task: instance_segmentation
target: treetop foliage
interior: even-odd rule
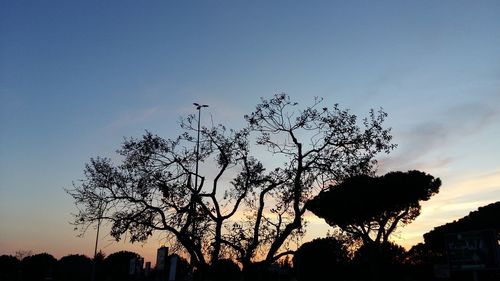
[[[293,257],[293,267],[298,280],[323,280],[328,276],[336,275],[337,279],[343,280],[344,275],[347,273],[346,267],[350,260],[345,245],[331,236],[326,238],[318,238],[306,243],[302,244]]]
[[[321,193],[307,204],[307,208],[320,217],[325,219],[328,224],[339,227],[343,230],[366,241],[374,240],[378,242],[382,239],[386,242],[398,224],[405,225],[413,221],[420,213],[420,201],[429,200],[431,196],[439,192],[441,183],[440,179],[419,171],[414,170],[406,172],[391,172],[381,176],[359,175],[349,178],[339,184],[332,186],[327,190]]]

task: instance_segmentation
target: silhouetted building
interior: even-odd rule
[[[151,262],[146,262],[145,265],[144,272],[144,276],[147,277],[151,274]]]
[[[168,247],[161,247],[157,250],[156,269],[156,280],[158,281],[162,281],[167,280],[168,264]]]
[[[173,255],[168,259],[170,260],[169,271],[169,276],[168,280],[170,281],[174,281],[176,280],[177,264],[179,258],[177,255]]]
[[[156,269],[157,270],[163,271],[167,268],[168,252],[168,247],[161,247],[157,250]]]
[[[129,271],[129,275],[131,276],[138,277],[142,276],[143,272],[143,268],[144,260],[143,258],[133,258],[130,260]]]

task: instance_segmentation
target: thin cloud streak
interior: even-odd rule
[[[493,124],[500,122],[500,108],[495,108],[486,103],[472,102],[471,103],[461,104],[448,109],[439,117],[429,121],[416,124],[408,130],[395,131],[395,140],[400,143],[398,148],[392,155],[379,159],[381,172],[385,172],[393,170],[420,169],[423,167],[432,168],[433,171],[446,169],[449,165],[458,160],[453,156],[448,154],[448,149],[467,138],[478,134]]]

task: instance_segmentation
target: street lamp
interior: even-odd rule
[[[196,244],[196,210],[196,203],[195,192],[198,192],[198,175],[199,155],[199,151],[200,129],[201,108],[206,107],[208,107],[208,105],[204,104],[201,105],[197,103],[193,103],[193,104],[196,108],[198,111],[197,137],[196,150],[196,156],[195,177],[195,182],[194,191],[192,195],[192,229],[192,234],[193,242]],[[191,257],[191,264],[193,264],[193,257]]]
[[[208,107],[208,105],[204,104],[201,105],[197,103],[193,103],[194,107],[195,106],[198,111],[198,116],[197,133],[196,154],[195,178],[195,182],[194,191],[198,193],[198,176],[199,156],[199,150],[200,130],[201,108],[206,107]],[[192,218],[193,222],[192,229],[193,238],[195,241],[196,224],[195,219],[196,221],[196,198],[193,197],[193,209]],[[193,196],[195,196],[195,193],[193,193]]]
[[[209,106],[205,104],[201,105],[197,103],[193,103],[194,107],[195,105],[198,112],[198,116],[197,135],[196,154],[196,159],[195,178],[195,190],[199,189],[198,188],[198,172],[199,154],[199,149],[200,129],[200,124],[201,112],[201,108],[206,107],[208,107]]]
[[[91,280],[94,281],[96,278],[96,274],[97,268],[96,270],[96,265],[97,259],[96,261],[97,255],[98,246],[99,234],[100,226],[104,212],[106,208],[106,204],[105,202],[103,206],[102,200],[98,205],[99,211],[99,216],[97,222],[97,227],[95,245],[94,254],[94,258],[93,263]],[[101,198],[103,195],[104,194],[101,194]]]

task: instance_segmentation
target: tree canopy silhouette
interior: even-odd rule
[[[337,240],[333,237],[328,237],[326,238],[319,238],[301,245],[294,255],[293,260],[293,267],[298,280],[326,280],[337,279],[342,280],[345,274],[347,274],[347,265],[349,261],[348,253],[346,247],[342,242]]]
[[[406,256],[406,252],[404,248],[396,244],[389,241],[390,242],[372,243],[364,244],[358,249],[353,258],[353,264],[357,271],[353,273],[360,279],[356,280],[368,280],[375,281],[379,280],[390,281],[394,280],[395,281],[404,280],[402,275],[401,268]]]
[[[225,281],[236,280],[240,280],[241,274],[240,269],[236,263],[230,259],[220,259],[215,262],[211,264],[210,273],[211,280]]]
[[[141,256],[135,252],[125,251],[120,251],[109,255],[103,261],[101,273],[102,275],[100,279],[103,280],[126,280],[129,278],[129,274],[130,260],[134,258],[141,258]]]
[[[31,281],[45,280],[49,279],[53,279],[56,270],[57,264],[57,260],[51,255],[47,253],[41,253],[30,256],[25,257],[21,262],[22,280]]]
[[[88,257],[83,255],[75,254],[62,257],[57,264],[57,270],[56,279],[62,281],[87,281],[91,279],[92,267],[92,260]]]
[[[18,280],[18,273],[20,265],[20,261],[15,257],[10,255],[1,255],[0,258],[0,280]]]
[[[161,231],[190,255],[192,263],[198,267],[206,267],[229,254],[237,257],[244,267],[254,261],[258,251],[264,262],[270,264],[284,255],[289,254],[291,238],[303,235],[303,216],[306,202],[331,183],[339,182],[353,175],[371,173],[376,162],[373,158],[380,152],[389,152],[396,146],[391,143],[390,129],[383,128],[383,122],[387,114],[381,110],[377,112],[371,110],[369,116],[359,124],[355,115],[337,105],[330,108],[321,106],[322,100],[316,97],[312,105],[303,108],[283,93],[268,99],[262,99],[253,112],[245,116],[247,126],[240,130],[231,130],[222,125],[203,127],[200,132],[199,160],[211,164],[210,174],[195,174],[197,122],[195,115],[191,115],[182,121],[181,126],[184,132],[174,139],[165,139],[148,132],[140,139],[126,139],[118,152],[121,160],[117,163],[105,158],[92,158],[85,168],[83,180],[79,181],[69,193],[74,198],[79,211],[74,218],[76,226],[83,229],[101,219],[112,222],[111,235],[119,240],[127,233],[131,242],[144,241],[156,231]],[[252,149],[261,146],[281,165],[276,166],[266,165],[252,154]],[[258,157],[266,158],[265,152],[259,151]],[[198,187],[193,184],[194,177],[198,177]],[[250,145],[254,140],[257,146]]]
[[[394,232],[398,225],[406,225],[413,221],[420,213],[420,201],[425,201],[438,192],[441,184],[440,179],[419,171],[410,171],[406,172],[391,172],[379,177],[366,175],[360,175],[350,178],[339,184],[332,186],[327,190],[321,193],[307,204],[307,208],[319,217],[324,218],[329,225],[338,227],[357,239],[361,239],[365,245],[370,242],[383,243],[388,242],[390,235]]]

